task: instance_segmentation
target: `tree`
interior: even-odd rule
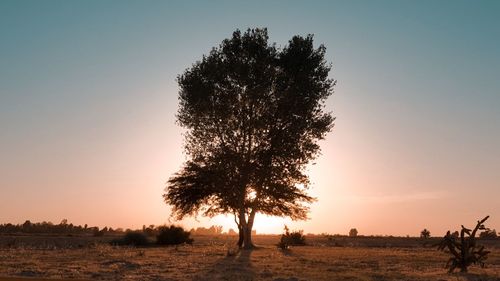
[[[357,237],[358,233],[357,229],[355,228],[351,228],[353,229],[350,229],[349,233],[349,237]]]
[[[420,238],[426,239],[430,238],[430,231],[425,228],[421,231],[420,236]]]
[[[177,115],[177,122],[186,129],[184,149],[188,159],[180,170],[169,179],[164,196],[165,202],[173,206],[172,216],[178,219],[188,216],[201,214],[210,217],[219,214],[233,214],[239,231],[238,246],[246,248],[253,248],[251,236],[255,215],[259,213],[275,216],[287,216],[295,220],[306,219],[309,208],[307,204],[316,200],[307,194],[310,183],[305,170],[307,164],[319,154],[320,148],[318,142],[332,129],[334,119],[330,113],[324,111],[324,102],[332,94],[335,81],[327,77],[331,67],[325,60],[325,48],[322,44],[316,50],[313,46],[313,36],[294,36],[284,48],[278,49],[275,44],[269,45],[267,29],[250,29],[243,33],[237,30],[227,39],[178,77],[180,103]]]
[[[486,228],[484,231],[479,234],[479,237],[485,239],[496,239],[497,237],[497,233],[495,229]]]

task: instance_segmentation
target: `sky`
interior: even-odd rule
[[[477,220],[491,215],[485,226],[500,229],[500,1],[197,1],[22,1],[4,0],[0,3],[0,223],[13,223],[51,221],[58,224],[63,218],[75,224],[135,228],[150,224],[175,223],[188,227],[223,225],[226,230],[235,226],[232,218],[192,218],[177,222],[170,218],[170,208],[162,200],[166,181],[187,160],[182,150],[182,129],[175,124],[178,89],[176,77],[237,29],[267,27],[271,41],[283,48],[292,36],[314,34],[315,45],[324,44],[327,49],[326,58],[333,66],[330,77],[339,81],[325,108],[337,117],[333,131],[321,142],[322,154],[308,170],[313,186],[310,193],[319,200],[311,204],[310,220],[295,222],[286,219],[257,216],[255,226],[259,233],[280,233],[284,225],[310,233],[347,234],[351,227],[366,235],[417,235],[425,227],[438,237],[463,225],[473,226]]]

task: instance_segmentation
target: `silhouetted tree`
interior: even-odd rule
[[[277,49],[274,44],[269,46],[267,29],[250,29],[242,34],[238,29],[231,38],[227,39],[178,77],[180,106],[177,115],[178,123],[187,129],[184,148],[189,158],[181,170],[169,179],[164,196],[165,201],[173,206],[173,216],[181,220],[184,216],[202,214],[210,217],[219,214],[233,214],[241,237],[238,242],[240,247],[253,248],[251,235],[256,213],[278,216],[288,216],[295,220],[306,218],[309,208],[306,204],[315,200],[306,193],[310,182],[305,172],[306,165],[319,154],[320,148],[316,141],[324,138],[333,126],[334,119],[330,113],[324,112],[324,102],[332,94],[335,81],[327,77],[331,67],[325,61],[325,47],[313,48],[313,35],[305,37],[294,36],[283,49]]]
[[[151,236],[155,236],[157,231],[155,230],[154,225],[152,225],[149,227],[145,227],[145,224],[143,227],[143,231],[146,235]]]
[[[93,236],[98,237],[103,236],[104,234],[104,232],[99,230],[99,227],[93,227],[92,230]]]
[[[31,228],[32,224],[30,220],[26,220],[24,224],[23,223],[23,228],[26,229],[27,229]]]
[[[421,232],[420,234],[420,238],[426,239],[430,238],[430,231],[424,228]]]
[[[479,234],[479,237],[485,239],[496,239],[497,237],[497,233],[495,229],[486,228],[484,231]]]
[[[357,237],[358,233],[357,229],[355,228],[351,228],[353,229],[350,229],[349,233],[349,237]]]

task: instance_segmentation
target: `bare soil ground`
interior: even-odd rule
[[[437,251],[434,247],[424,246],[421,240],[413,238],[365,237],[354,238],[340,237],[329,239],[322,237],[308,237],[308,246],[295,247],[288,251],[278,250],[274,244],[278,243],[279,236],[255,236],[255,242],[261,247],[252,251],[238,251],[234,250],[235,237],[195,237],[195,244],[175,247],[153,247],[139,248],[110,246],[107,242],[114,237],[100,237],[10,236],[0,236],[0,278],[38,278],[100,280],[271,280],[275,281],[312,280],[431,280],[496,281],[500,280],[500,240],[481,241],[491,251],[486,268],[472,266],[467,274],[448,274],[444,266],[448,258],[446,254]],[[437,239],[426,242],[430,245],[438,241]]]

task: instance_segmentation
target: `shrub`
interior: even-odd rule
[[[281,235],[280,241],[277,245],[278,248],[285,250],[289,248],[291,246],[301,246],[306,245],[305,238],[304,234],[303,236],[303,231],[296,231],[290,232],[287,226],[285,224],[285,233]]]
[[[424,228],[421,232],[420,234],[420,238],[425,239],[426,239],[430,238],[430,231]]]
[[[155,226],[149,226],[151,227],[143,228],[143,233],[148,236],[151,237],[153,237],[157,235],[157,232],[155,228],[153,227]]]
[[[149,244],[149,240],[147,238],[143,233],[139,232],[135,232],[129,231],[131,232],[126,232],[124,236],[121,238],[112,240],[110,244],[117,245],[122,245],[141,246],[146,246]]]
[[[176,245],[186,243],[191,245],[194,240],[190,238],[190,232],[184,230],[182,227],[172,225],[170,226],[162,226],[158,227],[157,244],[164,245]]]
[[[98,227],[94,227],[96,228],[93,228],[93,236],[96,237],[100,237],[104,236],[104,231],[100,231]]]
[[[460,268],[461,272],[467,272],[467,267],[473,264],[478,264],[482,267],[484,267],[484,262],[486,259],[489,252],[484,250],[484,246],[479,247],[476,244],[475,236],[477,231],[486,229],[483,223],[490,217],[488,216],[480,221],[478,221],[476,226],[473,230],[465,228],[463,225],[460,233],[460,239],[448,231],[438,246],[438,250],[445,251],[452,255],[445,266],[449,268],[450,273],[454,271],[455,268]]]
[[[495,239],[497,238],[497,234],[495,229],[491,230],[493,229],[486,228],[483,232],[480,233],[479,237],[483,239]]]

